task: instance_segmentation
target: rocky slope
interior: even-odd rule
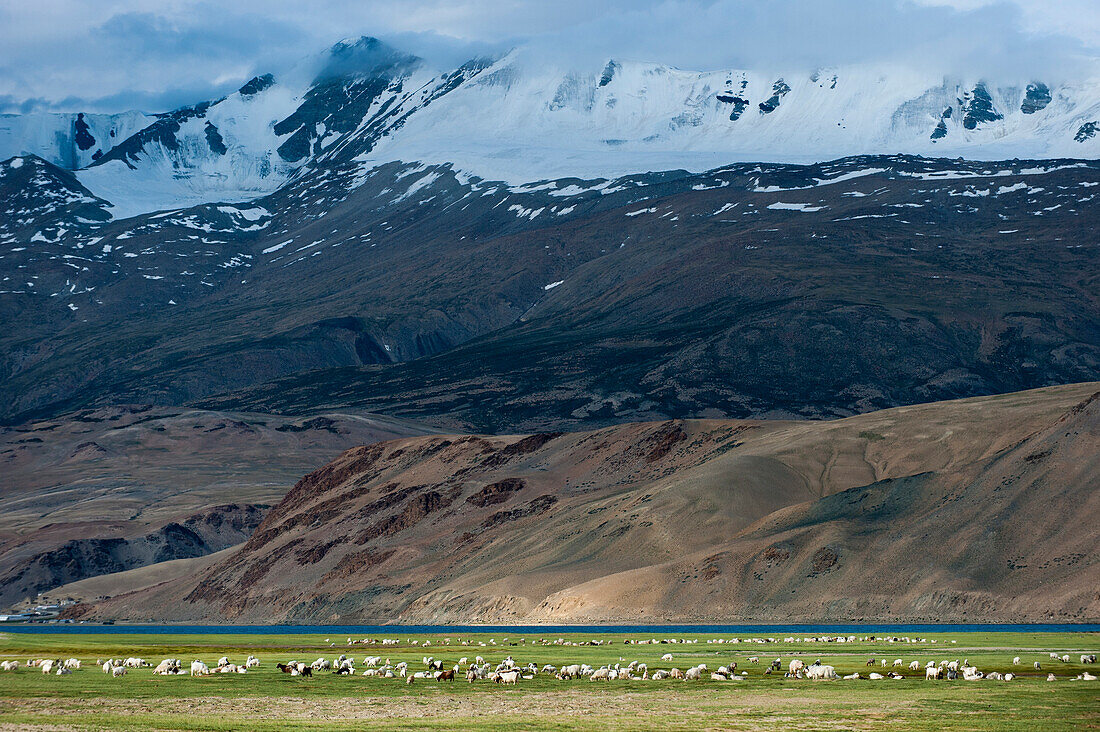
[[[337,413],[295,419],[256,414],[156,408],[146,405],[83,411],[48,420],[0,429],[0,607],[78,579],[178,558],[204,555],[247,539],[270,505],[278,502],[303,472],[322,465],[352,445],[426,432],[425,427],[372,415]]]
[[[80,210],[46,206],[0,224],[11,247],[3,257],[0,299],[0,415],[8,421],[68,412],[91,404],[147,402],[299,414],[348,406],[418,418],[447,418],[456,429],[483,431],[570,429],[633,420],[707,416],[835,416],[908,403],[1095,379],[1100,373],[1100,325],[1093,226],[1099,165],[1080,161],[980,163],[897,157],[862,157],[814,166],[737,165],[703,174],[646,174],[614,180],[562,180],[525,188],[465,178],[447,166],[389,165],[363,176],[357,165],[320,169],[249,206],[204,206],[118,222],[84,223],[107,211],[61,171],[33,160],[2,171],[15,190],[36,179],[54,181],[59,199],[78,198]]]
[[[60,546],[27,557],[0,576],[0,605],[6,606],[71,582],[178,559],[200,557],[240,543],[249,537],[270,507],[266,505],[251,505],[228,504],[208,508],[179,522],[170,522],[143,536],[128,538],[120,537],[72,539]]]
[[[1080,620],[1100,617],[1096,532],[1100,473],[1100,384],[1090,383],[1000,396],[903,407],[830,422],[688,421],[631,424],[589,432],[505,437],[460,436],[412,438],[357,448],[299,482],[238,552],[196,575],[77,609],[73,616],[86,618],[351,621],[730,620],[739,619]]]
[[[541,619],[667,616],[681,616],[688,607],[707,618],[715,608],[735,616],[793,620],[817,618],[953,620],[978,622],[1032,620],[1093,621],[1100,617],[1100,543],[1095,529],[1100,503],[1100,392],[1096,392],[1049,425],[1011,447],[950,471],[932,471],[881,480],[782,511],[764,519],[729,542],[668,563],[594,580],[554,593],[531,614]],[[684,580],[702,575],[709,579],[701,584]]]

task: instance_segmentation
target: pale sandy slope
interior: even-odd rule
[[[55,602],[63,600],[85,602],[94,601],[151,587],[193,574],[228,558],[241,547],[233,546],[204,556],[170,560],[125,571],[96,576],[70,583],[44,593],[39,598],[41,602]]]

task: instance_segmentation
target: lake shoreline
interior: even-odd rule
[[[146,634],[153,635],[176,634],[245,634],[268,635],[331,633],[362,635],[393,633],[427,634],[444,633],[631,633],[641,634],[662,633],[705,633],[728,634],[755,633],[822,634],[873,634],[1001,632],[1016,633],[1084,632],[1100,634],[1100,623],[1064,624],[907,624],[903,623],[833,624],[774,624],[754,623],[732,624],[618,624],[474,625],[375,624],[353,625],[332,625],[292,624],[258,625],[120,624],[106,625],[98,624],[15,623],[0,627],[7,632],[30,633],[61,633]]]

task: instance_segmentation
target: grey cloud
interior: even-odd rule
[[[1021,13],[1020,0],[952,7],[949,0],[740,0],[512,0],[376,0],[372,2],[261,0],[213,3],[208,0],[181,0],[168,6],[149,0],[103,0],[103,4],[72,4],[76,0],[42,0],[43,13],[56,12],[56,19],[0,8],[0,71],[0,107],[0,111],[73,108],[101,111],[135,108],[156,111],[220,96],[256,73],[286,73],[341,38],[371,35],[447,69],[471,57],[496,54],[521,46],[529,62],[596,70],[609,58],[651,61],[689,69],[748,68],[791,69],[873,62],[899,64],[936,73],[1025,81],[1037,75],[1055,81],[1085,65],[1096,66],[1098,39],[1033,28],[1034,12]],[[1072,26],[1068,18],[1054,18],[1049,28]],[[1093,22],[1077,24],[1084,28],[1100,27]]]
[[[1064,72],[1069,65],[1095,61],[1095,49],[1087,49],[1080,40],[1057,36],[1032,35],[1023,25],[1020,9],[1009,3],[997,3],[962,12],[948,7],[864,0],[792,0],[776,3],[717,0],[703,4],[669,0],[632,7],[616,15],[599,16],[559,32],[532,37],[532,45],[544,58],[561,57],[565,51],[590,66],[612,55],[636,60],[661,61],[684,68],[705,70],[723,68],[811,68],[868,62],[895,63],[943,73],[1021,77]]]

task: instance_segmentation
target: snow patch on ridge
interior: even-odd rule
[[[807,203],[794,203],[776,202],[767,206],[768,209],[775,210],[787,210],[803,212],[814,212],[823,210],[826,206],[817,206]]]
[[[264,249],[260,252],[263,254],[269,254],[277,251],[285,247],[294,241],[291,239]]]

